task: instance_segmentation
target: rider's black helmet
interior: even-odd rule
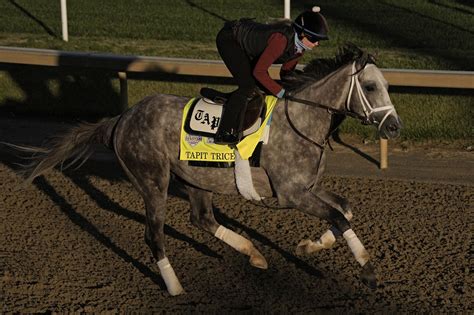
[[[319,14],[320,8],[316,6],[310,11],[306,11],[302,13],[294,20],[293,24],[293,28],[300,38],[306,37],[312,42],[323,40],[328,40],[329,38],[327,34],[328,32],[328,26],[326,20],[320,12]]]

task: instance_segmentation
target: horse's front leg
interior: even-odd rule
[[[296,251],[298,255],[306,254],[310,254],[319,251],[323,249],[328,249],[332,247],[336,242],[336,238],[342,235],[342,234],[335,226],[331,226],[315,243],[310,239],[306,239],[301,241],[298,245]],[[349,222],[353,216],[349,202],[344,198],[334,193],[325,190],[319,187],[312,188],[312,193],[316,195],[319,199],[340,211]]]
[[[342,212],[319,197],[317,193],[306,190],[300,194],[295,194],[291,201],[294,203],[295,208],[308,214],[316,216],[329,222],[336,230],[341,232],[358,263],[362,266],[361,279],[369,288],[376,289],[376,280],[375,269],[369,261],[369,254],[355,233],[351,228],[349,221]]]

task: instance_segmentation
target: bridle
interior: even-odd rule
[[[290,95],[285,97],[285,114],[291,128],[301,137],[322,149],[324,149],[330,136],[335,130],[330,130],[322,143],[318,143],[304,135],[302,132],[297,129],[290,118],[288,110],[288,105],[289,101],[295,102],[327,110],[331,115],[336,114],[353,117],[359,119],[364,124],[377,124],[379,130],[389,115],[393,113],[395,109],[393,105],[389,105],[375,108],[371,106],[364,93],[358,79],[360,72],[364,70],[366,66],[356,72],[356,62],[353,62],[352,67],[352,72],[350,85],[344,109],[336,109],[330,106],[308,100],[297,98]],[[354,85],[358,96],[363,109],[364,115],[361,115],[352,111],[350,107],[351,102],[354,91]],[[383,118],[379,123],[373,116],[373,114],[382,111],[386,111],[386,112]]]
[[[356,71],[355,62],[352,65],[352,71],[351,80],[349,92],[346,101],[346,107],[347,111],[350,111],[350,101],[352,97],[353,90],[355,84],[356,88],[358,97],[363,109],[365,116],[365,122],[368,124],[377,124],[379,130],[388,116],[396,110],[392,104],[376,108],[372,107],[370,103],[363,92],[362,88],[358,79],[358,75],[355,74]],[[386,111],[386,112],[383,118],[380,122],[376,121],[372,114],[382,111]],[[364,70],[366,66],[359,71],[359,73]]]

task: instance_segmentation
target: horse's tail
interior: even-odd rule
[[[23,152],[32,153],[32,156],[27,158],[30,162],[22,165],[20,172],[25,179],[24,184],[30,183],[37,177],[43,174],[57,165],[61,164],[61,170],[65,169],[75,164],[78,164],[76,168],[79,168],[92,154],[95,150],[94,145],[104,145],[110,149],[113,149],[113,135],[119,116],[116,117],[104,119],[96,123],[82,123],[74,127],[64,134],[60,136],[52,138],[42,147],[21,146],[10,144],[6,144],[9,146]]]

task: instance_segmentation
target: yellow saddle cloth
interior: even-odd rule
[[[180,160],[218,162],[235,162],[235,157],[234,148],[227,145],[219,145],[214,143],[214,138],[189,134],[185,130],[185,123],[188,112],[195,99],[194,97],[186,105],[183,112],[180,141]],[[247,136],[235,146],[243,160],[244,159],[249,159],[252,155],[257,145],[261,140],[266,130],[268,131],[273,111],[277,101],[277,98],[273,96],[266,96],[265,101],[266,110],[265,117],[261,125],[257,131]]]

